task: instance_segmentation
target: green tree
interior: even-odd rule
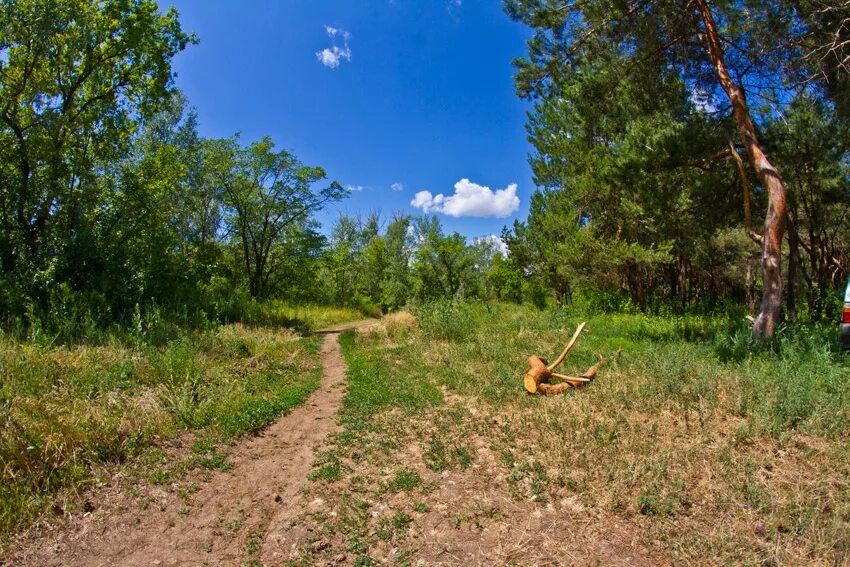
[[[188,204],[183,201],[191,191],[190,170],[193,156],[198,154],[200,143],[193,114],[186,111],[184,99],[179,96],[170,99],[159,112],[140,120],[136,133],[131,137],[128,150],[123,158],[107,165],[97,178],[98,192],[90,191],[87,196],[98,199],[90,206],[100,205],[96,224],[92,228],[89,244],[68,248],[67,261],[57,273],[58,280],[76,282],[75,289],[93,286],[105,294],[110,305],[126,316],[138,304],[150,302],[176,309],[184,306],[197,307],[195,288],[199,272],[192,240],[184,231],[180,220]],[[80,230],[72,245],[81,240],[86,233]]]
[[[361,284],[361,292],[372,303],[387,308],[382,303],[387,276],[388,262],[385,238],[375,233],[365,245],[361,252],[361,259],[359,263]]]
[[[475,280],[471,273],[474,269],[475,258],[466,242],[466,238],[457,232],[445,236],[436,217],[419,217],[415,223],[415,252],[413,262],[413,270],[416,277],[416,293],[421,299],[442,298],[457,298],[471,295],[469,283]]]
[[[325,259],[332,288],[331,295],[338,304],[350,304],[355,297],[357,282],[357,262],[360,244],[360,232],[357,219],[349,215],[340,215],[332,226],[329,248],[326,252]]]
[[[486,275],[489,288],[491,291],[491,297],[501,301],[511,301],[517,303],[521,303],[523,299],[523,291],[524,275],[522,269],[518,266],[510,259],[499,254],[494,257],[491,265]]]
[[[819,86],[833,101],[839,114],[846,120],[850,117],[850,3],[830,0],[802,0],[796,3],[797,12],[803,23],[803,33],[794,37],[805,56],[797,61],[799,67],[799,79]]]
[[[182,31],[175,9],[161,14],[155,2],[120,0],[10,0],[0,4],[0,184],[0,261],[8,283],[10,273],[20,294],[46,304],[48,290],[58,282],[57,267],[67,263],[68,251],[94,245],[92,238],[109,188],[98,181],[98,172],[125,153],[138,118],[154,114],[172,93],[171,59],[194,38]]]
[[[251,297],[266,297],[271,277],[280,269],[280,256],[272,254],[274,247],[283,241],[290,227],[306,224],[311,215],[327,204],[345,198],[349,193],[335,181],[315,192],[312,185],[326,178],[326,172],[320,167],[305,166],[288,150],[275,151],[271,138],[265,137],[245,148],[240,147],[235,139],[219,140],[210,155],[220,185],[232,232],[241,247],[243,263]]]
[[[836,305],[833,301],[836,289],[846,284],[847,267],[850,262],[850,195],[847,190],[850,173],[850,136],[829,105],[816,99],[806,97],[797,99],[789,106],[782,119],[768,123],[765,132],[766,140],[781,166],[788,186],[788,209],[787,213],[789,261],[787,302],[789,317],[796,317],[797,287],[802,282],[810,315],[814,318],[834,318]]]
[[[411,218],[406,215],[398,215],[387,227],[383,246],[386,265],[382,293],[381,303],[387,310],[396,310],[406,305],[411,295],[411,258],[413,251],[413,243]]]
[[[652,84],[678,82],[695,99],[706,97],[717,104],[724,96],[730,105],[721,112],[734,121],[737,136],[767,198],[762,248],[763,299],[753,330],[755,336],[771,338],[782,315],[781,243],[785,226],[785,187],[778,170],[766,155],[756,126],[759,117],[749,106],[748,97],[759,96],[771,101],[782,97],[783,80],[795,72],[789,62],[801,57],[800,49],[787,40],[804,29],[792,4],[755,2],[713,3],[703,0],[684,6],[670,0],[652,0],[648,2],[613,2],[606,0],[569,4],[548,0],[505,0],[507,13],[534,28],[527,59],[518,61],[517,88],[521,96],[538,98],[550,104],[560,101],[567,105],[575,101],[575,84],[584,80],[592,82],[594,73],[612,76],[653,96],[658,92]],[[622,90],[597,91],[595,99],[589,98],[587,104],[596,104],[601,123],[622,110],[611,95]],[[692,155],[694,162],[704,161],[709,155]],[[676,116],[676,106],[667,106]],[[562,157],[582,159],[574,154]]]
[[[286,228],[278,244],[272,247],[272,262],[278,267],[270,280],[266,291],[268,295],[298,302],[324,301],[326,298],[324,285],[321,280],[322,259],[328,239],[320,232],[320,224],[312,219],[303,222],[293,223]]]

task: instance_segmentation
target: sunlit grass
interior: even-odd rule
[[[347,429],[338,441],[341,454],[382,455],[406,468],[410,445],[421,447],[424,467],[444,475],[463,470],[473,439],[499,453],[509,494],[543,504],[553,497],[577,498],[589,509],[615,515],[634,525],[648,547],[661,546],[675,562],[702,564],[707,557],[719,564],[841,564],[850,558],[850,359],[838,350],[831,330],[805,329],[785,333],[772,348],[760,348],[740,338],[740,323],[711,317],[656,317],[641,315],[592,315],[563,311],[540,311],[508,305],[439,304],[418,309],[418,329],[386,330],[344,339],[344,351],[351,366],[352,387],[346,400]],[[563,366],[569,373],[584,371],[601,353],[611,360],[591,385],[556,397],[526,396],[520,380],[530,354],[555,357],[577,324],[585,319],[589,329]],[[456,403],[445,403],[439,389],[474,405],[475,412],[465,412]],[[352,479],[364,473],[355,467]]]
[[[303,332],[320,330],[335,325],[380,316],[380,312],[349,307],[328,306],[307,304],[303,305],[294,305],[283,301],[273,300],[260,303],[253,304],[245,309],[242,319],[245,324],[293,328]]]
[[[66,505],[75,506],[75,496],[92,483],[100,469],[135,460],[152,465],[151,480],[164,483],[172,473],[158,445],[186,430],[214,443],[260,429],[305,400],[319,384],[321,369],[316,355],[320,338],[300,338],[289,330],[275,330],[229,325],[210,332],[190,333],[159,347],[116,340],[105,346],[52,347],[18,343],[8,338],[0,340],[0,533],[0,539],[30,523],[59,499]],[[199,466],[222,468],[221,457],[211,449],[201,453],[212,455],[193,460]],[[329,311],[324,321],[335,315]]]

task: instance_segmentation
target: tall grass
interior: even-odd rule
[[[179,338],[188,331],[201,332],[213,330],[221,324],[241,323],[252,326],[292,329],[303,334],[341,323],[381,316],[380,308],[364,304],[359,306],[333,306],[318,304],[300,304],[279,300],[258,301],[237,290],[226,296],[223,290],[207,301],[206,310],[200,309],[177,311],[164,309],[154,303],[141,306],[137,303],[132,311],[121,316],[108,313],[96,313],[84,302],[61,302],[47,313],[39,312],[33,305],[29,305],[24,316],[0,321],[0,330],[8,339],[44,346],[103,345],[117,342],[163,346]]]
[[[319,339],[298,337],[322,328],[375,315],[357,308],[291,304],[281,301],[258,302],[237,293],[221,292],[221,301],[209,301],[214,318],[201,311],[191,315],[163,311],[155,305],[137,306],[124,323],[105,324],[84,307],[66,300],[58,311],[45,315],[30,308],[25,319],[7,323],[7,331],[0,335],[0,520],[0,548],[4,536],[28,524],[63,494],[76,495],[91,483],[99,468],[134,459],[183,430],[221,440],[258,430],[305,399],[319,385],[320,369],[315,358]],[[240,321],[221,326],[219,321]]]
[[[190,431],[216,441],[258,430],[305,399],[318,386],[321,372],[316,356],[319,338],[299,338],[292,332],[231,325],[208,331],[185,333],[161,346],[121,336],[98,346],[56,347],[36,342],[22,343],[7,337],[0,339],[0,532],[0,545],[4,536],[27,525],[58,500],[75,502],[74,496],[91,484],[99,469],[138,459],[181,431]]]
[[[301,305],[295,305],[279,300],[273,300],[264,302],[252,302],[245,305],[239,320],[248,325],[293,328],[302,332],[319,330],[337,324],[361,320],[367,318],[380,316],[380,310],[364,308],[315,305],[311,304]]]

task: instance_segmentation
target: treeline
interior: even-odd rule
[[[323,168],[306,165],[268,138],[246,144],[237,137],[210,140],[199,136],[195,112],[173,85],[171,59],[196,38],[182,30],[175,10],[161,13],[154,2],[113,0],[102,2],[15,0],[0,5],[0,261],[0,317],[6,329],[36,329],[69,336],[112,325],[136,326],[147,317],[165,317],[183,325],[241,318],[259,302],[270,299],[352,305],[373,311],[397,309],[412,301],[445,297],[520,297],[522,284],[491,237],[469,244],[460,234],[445,235],[436,218],[397,215],[389,221],[375,214],[364,220],[342,216],[327,237],[315,219],[316,212],[349,194],[339,183],[327,181]]]
[[[730,298],[759,313],[755,334],[770,337],[785,312],[787,318],[836,318],[836,290],[846,284],[850,257],[850,4],[812,0],[797,2],[715,2],[700,0],[685,4],[668,0],[568,3],[533,0],[506,0],[506,13],[533,29],[527,57],[516,62],[518,95],[534,103],[526,129],[535,150],[530,162],[540,191],[533,196],[529,220],[517,223],[507,236],[512,258],[565,302],[578,289],[625,294],[633,305],[645,310],[661,303],[694,310]]]
[[[530,300],[542,306],[546,304],[546,289],[525,277],[521,269],[509,256],[504,242],[495,235],[474,238],[470,244],[460,233],[446,234],[436,217],[398,214],[386,222],[378,213],[363,219],[343,215],[334,224],[322,265],[322,281],[327,299],[338,304],[356,303],[377,306],[385,312],[399,309],[411,303],[422,303],[443,299],[491,299],[519,302]]]
[[[596,0],[563,8],[559,3],[517,0],[506,1],[507,14],[533,28],[528,57],[517,62],[517,92],[535,103],[527,124],[536,184],[529,218],[504,230],[501,236],[468,241],[457,233],[446,235],[436,218],[405,215],[340,217],[326,235],[316,221],[316,213],[349,193],[320,167],[307,165],[266,138],[248,144],[237,137],[207,140],[198,134],[196,114],[174,86],[171,59],[197,38],[182,29],[176,11],[163,12],[151,1],[9,0],[0,6],[0,320],[6,328],[60,326],[72,335],[77,327],[129,325],[151,310],[189,324],[239,319],[247,307],[265,299],[343,304],[384,311],[439,298],[474,298],[564,304],[580,295],[604,309],[707,311],[734,302],[760,313],[756,328],[769,337],[782,318],[834,319],[850,263],[850,88],[850,8],[817,2],[708,4],[705,0],[683,6],[664,0],[627,4]]]
[[[326,182],[323,168],[304,165],[289,151],[277,149],[269,138],[245,145],[237,138],[205,139],[198,135],[196,116],[172,83],[171,59],[196,38],[182,30],[175,10],[161,12],[153,1],[11,0],[0,5],[0,264],[0,316],[7,327],[54,326],[74,332],[74,325],[86,327],[130,322],[152,309],[187,322],[238,315],[233,309],[246,298],[299,297],[302,281],[311,277],[324,240],[312,215],[328,203],[344,198],[347,193],[337,182]]]

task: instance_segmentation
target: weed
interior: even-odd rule
[[[412,521],[412,518],[406,514],[400,511],[398,511],[392,518],[391,522],[393,527],[397,533],[401,534],[405,534],[409,526]]]
[[[472,463],[472,458],[467,449],[464,447],[455,446],[451,451],[451,457],[462,469],[466,469],[470,467]]]
[[[231,470],[233,467],[233,463],[225,458],[224,454],[214,451],[206,455],[195,458],[198,465],[206,469],[212,470],[216,470],[224,472]]]
[[[424,457],[426,465],[429,469],[436,472],[440,472],[448,468],[449,463],[445,445],[441,440],[436,437],[432,437],[424,454]]]
[[[314,468],[307,477],[311,480],[323,480],[326,482],[335,482],[342,478],[343,470],[343,466],[335,454],[330,451],[326,451],[319,454],[315,462],[313,464]]]
[[[399,491],[409,491],[420,486],[423,483],[421,477],[414,471],[402,469],[397,471],[394,477],[387,485],[387,490],[392,492]]]
[[[437,301],[425,304],[419,307],[416,312],[420,327],[426,336],[457,342],[462,341],[471,335],[476,330],[474,321],[470,316],[470,306],[463,302],[450,300],[448,301]]]
[[[244,524],[244,522],[247,518],[247,513],[243,510],[239,510],[239,514],[237,518],[231,521],[226,523],[225,526],[231,533],[235,533],[241,530]]]
[[[248,539],[246,543],[246,550],[250,556],[254,556],[260,552],[261,548],[261,544],[263,536],[262,532],[256,530],[252,530],[249,534]]]

